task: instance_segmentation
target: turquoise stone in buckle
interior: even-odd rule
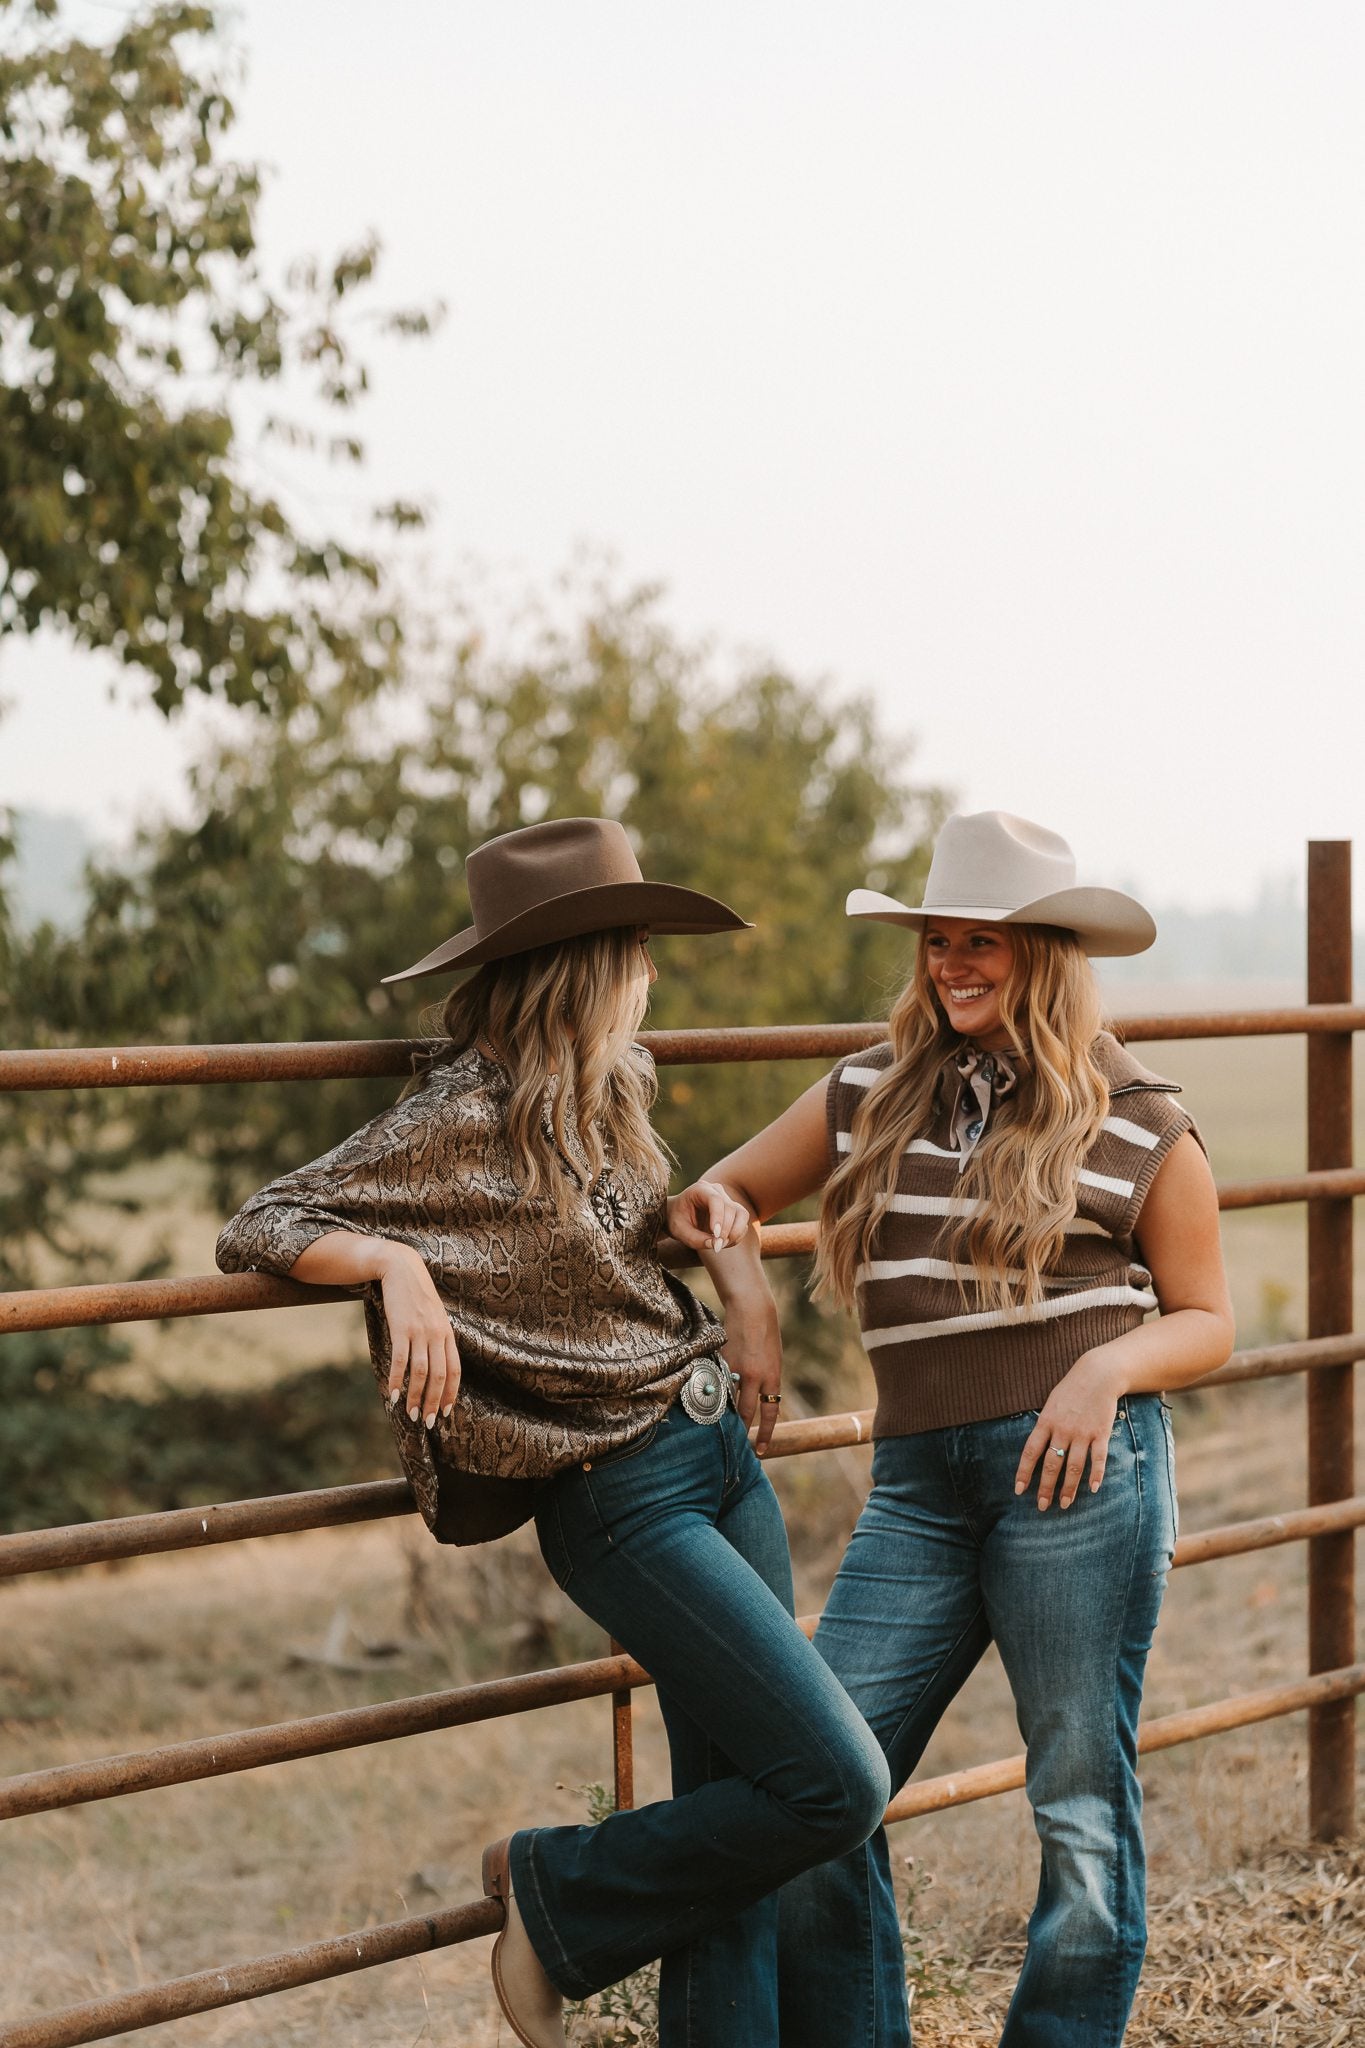
[[[738,1381],[719,1359],[704,1358],[696,1364],[680,1392],[681,1405],[691,1420],[703,1424],[712,1424],[720,1420],[730,1402],[733,1387]]]

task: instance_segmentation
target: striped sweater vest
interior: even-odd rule
[[[1173,1098],[1178,1087],[1148,1072],[1107,1032],[1094,1043],[1096,1062],[1109,1085],[1110,1109],[1078,1175],[1076,1209],[1060,1255],[1045,1277],[1043,1301],[1010,1314],[978,1304],[967,1268],[950,1263],[943,1240],[946,1223],[971,1212],[958,1193],[959,1163],[947,1128],[951,1103],[941,1105],[927,1134],[911,1141],[902,1158],[895,1195],[857,1279],[856,1306],[878,1389],[874,1436],[903,1435],[1037,1409],[1082,1353],[1137,1326],[1157,1302],[1135,1241],[1140,1211],[1156,1173],[1177,1139],[1195,1125]],[[882,1044],[843,1061],[831,1074],[826,1098],[831,1166],[847,1155],[853,1119],[867,1089],[892,1061],[890,1044]]]

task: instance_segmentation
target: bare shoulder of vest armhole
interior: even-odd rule
[[[839,1163],[839,1154],[837,1142],[838,1122],[838,1099],[844,1067],[847,1063],[845,1059],[839,1061],[829,1074],[826,1083],[825,1112],[827,1155],[831,1168]]]
[[[840,1126],[840,1091],[849,1085],[844,1080],[844,1069],[861,1058],[857,1052],[842,1058],[831,1071],[827,1079],[825,1104],[826,1118],[827,1155],[831,1169],[839,1165],[843,1156],[837,1143]],[[851,1111],[847,1121],[851,1127],[852,1115]]]
[[[845,1128],[850,1129],[858,1104],[865,1098],[867,1091],[861,1084],[847,1083],[844,1078],[845,1070],[851,1066],[872,1065],[883,1072],[891,1057],[890,1042],[883,1040],[863,1049],[843,1056],[830,1071],[826,1086],[826,1114],[827,1152],[831,1167],[837,1166],[845,1155],[840,1153],[837,1142],[841,1089],[847,1089],[851,1098]]]
[[[1192,1133],[1207,1157],[1207,1147],[1192,1117],[1166,1093],[1159,1097],[1168,1112],[1161,1120],[1156,1133],[1157,1143],[1145,1154],[1135,1179],[1134,1191],[1128,1201],[1126,1222],[1129,1236],[1137,1233],[1142,1208],[1152,1185],[1170,1153],[1185,1134]],[[1148,1091],[1155,1096],[1159,1091]]]
[[[1181,1106],[1181,1113],[1184,1119],[1184,1126],[1180,1135],[1190,1134],[1195,1140],[1206,1159],[1210,1159],[1209,1147],[1198,1124],[1192,1115]]]

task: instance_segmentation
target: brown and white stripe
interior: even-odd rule
[[[897,1188],[857,1282],[858,1315],[879,1391],[874,1435],[908,1434],[1039,1407],[1081,1353],[1134,1327],[1158,1304],[1136,1248],[1136,1227],[1146,1193],[1174,1142],[1194,1125],[1173,1098],[1176,1086],[1148,1072],[1106,1032],[1095,1042],[1095,1058],[1110,1087],[1110,1112],[1078,1175],[1076,1211],[1039,1303],[1009,1311],[971,1306],[973,1270],[946,1257],[944,1231],[949,1221],[975,1213],[978,1203],[959,1194],[958,1154],[949,1142],[946,1113],[904,1149]],[[892,1060],[888,1044],[841,1062],[830,1077],[827,1106],[831,1165],[850,1149],[852,1121],[865,1092]]]

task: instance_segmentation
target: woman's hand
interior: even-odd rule
[[[740,1375],[737,1409],[747,1429],[757,1417],[756,1453],[763,1458],[779,1418],[782,1365],[782,1340],[776,1304],[765,1280],[760,1288],[726,1302],[726,1338],[720,1354],[730,1369]]]
[[[400,1399],[406,1375],[409,1420],[416,1422],[420,1416],[428,1430],[434,1426],[438,1412],[450,1416],[460,1385],[461,1365],[454,1332],[429,1271],[419,1254],[409,1246],[389,1241],[377,1265],[384,1310],[392,1344],[387,1396],[391,1407]]]
[[[409,1384],[409,1419],[433,1427],[438,1412],[451,1413],[459,1389],[461,1368],[453,1330],[424,1260],[415,1248],[400,1241],[337,1229],[323,1234],[301,1251],[290,1270],[290,1276],[308,1285],[354,1287],[379,1282],[391,1341],[391,1363],[387,1389],[390,1406],[397,1404],[406,1374]]]
[[[1091,1492],[1096,1492],[1102,1483],[1118,1400],[1125,1389],[1112,1364],[1092,1353],[1083,1355],[1050,1394],[1024,1446],[1015,1481],[1015,1494],[1023,1494],[1038,1469],[1038,1509],[1045,1512],[1060,1487],[1059,1507],[1066,1509],[1073,1503],[1089,1459]]]
[[[668,1234],[692,1250],[719,1252],[742,1241],[748,1232],[753,1219],[748,1209],[738,1201],[717,1181],[702,1179],[668,1200],[666,1212]]]
[[[720,1295],[725,1310],[726,1336],[720,1355],[740,1380],[736,1406],[747,1429],[757,1420],[755,1448],[760,1457],[765,1455],[780,1413],[782,1345],[776,1305],[760,1264],[758,1231],[752,1211],[726,1186],[714,1179],[700,1180],[671,1199],[666,1207],[669,1234],[698,1253]]]
[[[1024,1492],[1041,1457],[1037,1505],[1047,1508],[1061,1479],[1061,1507],[1072,1504],[1089,1456],[1091,1492],[1101,1485],[1118,1399],[1127,1393],[1151,1393],[1192,1384],[1225,1363],[1235,1340],[1234,1318],[1221,1256],[1217,1191],[1207,1159],[1192,1131],[1181,1135],[1158,1170],[1142,1208],[1138,1225],[1139,1254],[1150,1271],[1162,1314],[1083,1355],[1054,1389],[1026,1443],[1016,1477],[1016,1493]]]

